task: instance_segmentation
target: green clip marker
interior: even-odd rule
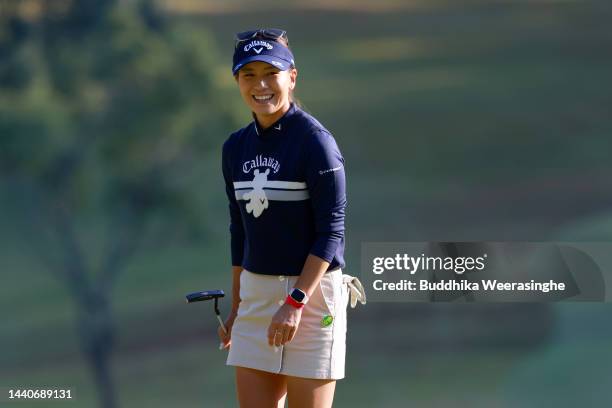
[[[324,327],[326,327],[331,325],[333,321],[333,316],[327,315],[326,315],[322,318],[321,322],[321,326]]]

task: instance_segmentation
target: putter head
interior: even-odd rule
[[[207,291],[202,291],[191,293],[186,295],[186,302],[191,303],[199,301],[204,301],[219,298],[225,297],[223,290],[209,290]]]

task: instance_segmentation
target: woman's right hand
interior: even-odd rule
[[[237,312],[231,312],[227,319],[225,320],[224,324],[227,330],[227,334],[220,325],[218,328],[218,334],[220,341],[220,347],[219,345],[220,350],[225,349],[230,347],[231,341],[231,334],[234,321],[237,315]]]

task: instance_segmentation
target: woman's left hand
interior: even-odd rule
[[[270,325],[268,328],[268,342],[270,346],[279,346],[291,341],[294,337],[297,331],[301,317],[302,310],[285,303],[278,310],[273,317]]]

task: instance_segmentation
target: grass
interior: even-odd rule
[[[353,353],[347,368],[348,380],[338,384],[336,396],[337,407],[349,407],[374,405],[384,407],[397,406],[398,401],[409,400],[424,406],[433,406],[453,394],[465,397],[471,393],[479,393],[478,398],[471,400],[477,404],[493,397],[495,393],[495,387],[518,354],[503,351],[488,353],[452,353],[408,354],[404,352],[389,353],[381,350],[368,355]],[[202,334],[202,340],[182,344],[178,347],[166,347],[151,351],[138,351],[116,354],[113,359],[113,370],[122,401],[126,406],[143,405],[154,407],[162,407],[179,403],[185,407],[208,406],[234,406],[233,368],[224,366],[225,354],[216,350],[214,342],[208,341],[206,335]],[[28,384],[32,386],[49,384],[64,385],[73,389],[76,397],[74,405],[62,404],[47,406],[95,406],[95,391],[88,377],[82,374],[88,370],[79,359],[72,359],[66,362],[49,365],[41,364],[10,372],[10,380],[3,378],[4,383],[19,385]],[[446,384],[443,396],[439,392],[439,384]]]

